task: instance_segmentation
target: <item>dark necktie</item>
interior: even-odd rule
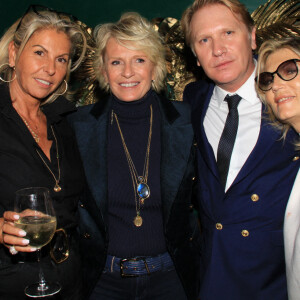
[[[239,95],[235,95],[231,96],[227,95],[224,100],[227,101],[229,109],[229,113],[228,113],[223,131],[219,142],[217,154],[217,164],[220,174],[221,182],[225,189],[230,162],[230,161],[234,144],[236,137],[239,121],[239,117],[237,108],[241,98]]]

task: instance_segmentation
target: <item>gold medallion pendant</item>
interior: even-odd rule
[[[58,184],[57,182],[56,185],[54,187],[54,191],[56,192],[60,192],[61,190],[61,188]]]
[[[141,216],[139,215],[137,215],[134,219],[134,221],[133,222],[136,227],[138,227],[142,226],[143,220]]]

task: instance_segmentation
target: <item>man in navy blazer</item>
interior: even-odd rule
[[[282,300],[287,298],[283,240],[283,224],[285,208],[299,165],[299,161],[292,144],[296,132],[289,132],[285,142],[280,141],[280,132],[269,125],[265,113],[265,109],[256,95],[254,78],[256,61],[253,59],[252,50],[256,48],[254,23],[245,7],[237,0],[196,0],[185,12],[182,19],[182,25],[186,40],[196,57],[197,61],[211,81],[200,81],[189,84],[184,91],[184,100],[192,105],[192,121],[198,146],[197,154],[198,164],[198,193],[202,230],[202,269],[200,300]],[[227,177],[222,185],[217,162],[219,144],[229,110],[228,105],[224,100],[227,95],[231,96],[237,94],[241,99],[238,105],[238,128],[232,152]]]

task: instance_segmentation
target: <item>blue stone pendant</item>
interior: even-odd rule
[[[138,184],[137,189],[138,196],[144,200],[148,198],[150,195],[150,190],[149,186],[145,183],[142,182]]]

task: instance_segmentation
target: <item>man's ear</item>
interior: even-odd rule
[[[257,48],[256,41],[256,27],[254,26],[251,32],[251,36],[250,34],[251,40],[251,46],[252,50],[255,50]]]
[[[200,67],[201,65],[194,50],[192,46],[191,49],[191,50],[196,59],[197,63],[197,66]]]

